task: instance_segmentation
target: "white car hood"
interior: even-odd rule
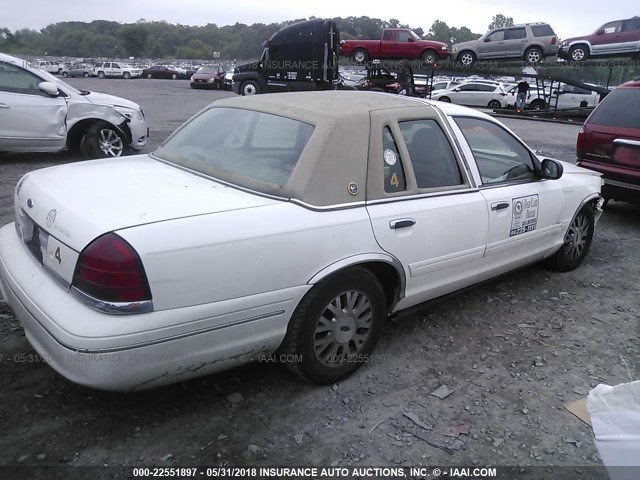
[[[140,109],[139,105],[129,100],[119,97],[107,94],[99,93],[95,92],[91,92],[83,97],[90,102],[98,105],[113,106],[121,106],[136,110]]]
[[[34,222],[74,250],[80,251],[95,238],[105,233],[139,225],[192,216],[271,205],[278,201],[248,193],[223,185],[153,159],[147,155],[132,156],[91,161],[52,167],[29,173],[19,185],[19,191],[16,203]]]

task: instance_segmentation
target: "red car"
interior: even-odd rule
[[[640,17],[636,16],[629,19],[612,21],[605,24],[592,34],[584,36],[571,38],[562,41],[560,48],[559,56],[574,61],[581,61],[586,60],[590,57],[621,56],[629,56],[640,55]]]
[[[383,30],[380,40],[347,40],[341,41],[341,55],[350,56],[357,62],[365,62],[371,59],[419,59],[430,64],[435,63],[439,59],[444,59],[449,56],[447,44],[440,42],[421,39],[416,33],[409,29],[397,29],[392,28]]]
[[[614,89],[592,112],[579,132],[576,147],[579,166],[602,172],[604,179],[602,194],[604,198],[636,203],[640,203],[640,79],[635,79]]]

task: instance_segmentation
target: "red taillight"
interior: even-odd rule
[[[80,291],[96,299],[107,302],[139,302],[151,299],[150,289],[142,263],[137,253],[125,240],[113,233],[108,233],[96,239],[85,248],[80,255],[75,270],[72,284]]]
[[[551,45],[556,45],[557,43],[557,37],[555,36],[553,36],[551,40]]]
[[[583,126],[579,129],[576,145],[576,153],[578,160],[583,159],[584,155],[585,139],[585,127]]]

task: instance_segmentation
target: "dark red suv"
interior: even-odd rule
[[[631,202],[640,203],[640,80],[636,79],[614,89],[592,112],[579,132],[576,147],[579,165],[602,173],[604,178],[602,192],[603,198]]]

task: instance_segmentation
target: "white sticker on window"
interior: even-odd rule
[[[528,196],[516,198],[512,199],[512,221],[510,231],[510,236],[518,235],[535,230],[537,226],[539,200],[537,194]]]
[[[394,151],[390,149],[385,149],[383,154],[385,163],[386,163],[390,166],[391,166],[395,165],[397,161],[397,157]]]

